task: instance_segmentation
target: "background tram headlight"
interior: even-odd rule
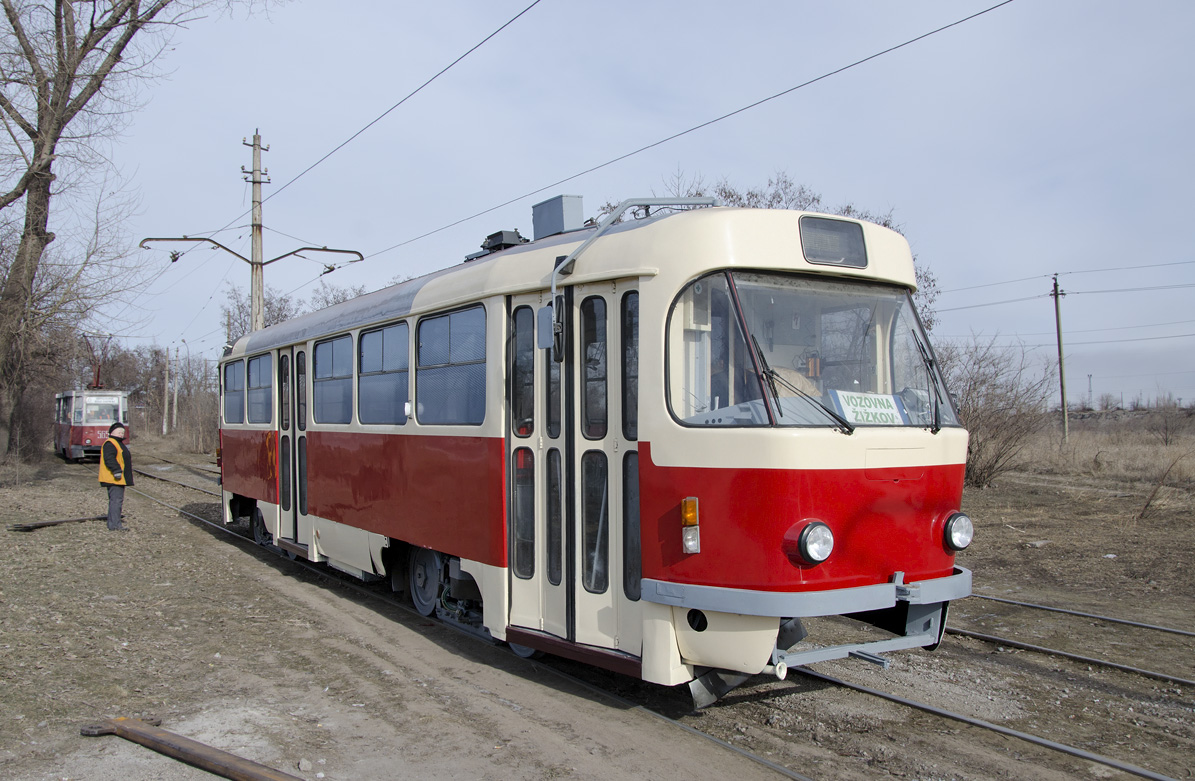
[[[966,515],[960,512],[952,515],[946,522],[944,535],[945,543],[951,550],[960,551],[965,549],[971,544],[974,534],[974,528],[972,520]]]
[[[819,522],[813,522],[804,527],[800,535],[798,545],[801,556],[809,562],[815,564],[825,561],[832,552],[834,544],[833,533],[825,523]]]

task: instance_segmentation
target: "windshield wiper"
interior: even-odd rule
[[[751,339],[754,343],[762,371],[772,392],[779,416],[783,416],[781,401],[776,386],[778,382],[801,398],[811,403],[817,409],[825,414],[833,420],[836,429],[847,435],[851,435],[856,428],[852,423],[812,395],[786,380],[777,372],[770,367],[765,358],[756,338],[753,333]]]
[[[776,403],[776,409],[779,416],[783,418],[783,413],[781,407],[776,383],[777,375],[770,367],[754,334],[751,337],[754,344],[759,363],[767,385],[771,391]]]
[[[922,358],[924,366],[927,372],[927,382],[932,390],[933,396],[933,419],[931,433],[936,434],[941,430],[940,413],[941,398],[938,384],[935,380],[934,362],[930,355],[927,347],[922,341],[914,329],[910,329],[911,334]]]

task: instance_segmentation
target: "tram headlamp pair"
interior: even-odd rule
[[[954,551],[962,551],[970,545],[974,536],[974,528],[972,520],[964,513],[956,512],[947,519],[944,530],[944,541],[947,547]]]

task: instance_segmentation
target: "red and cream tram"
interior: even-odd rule
[[[82,389],[56,394],[54,433],[54,451],[67,460],[79,460],[91,456],[98,457],[112,423],[120,422],[126,426],[126,439],[131,437],[131,430],[127,428],[129,419],[129,393],[125,391],[94,388]]]
[[[750,675],[850,655],[881,662],[880,652],[939,643],[949,601],[970,594],[970,574],[954,558],[971,541],[971,521],[960,510],[967,442],[910,299],[915,273],[908,243],[896,232],[855,220],[791,211],[701,207],[618,224],[613,219],[631,206],[660,206],[656,200],[626,202],[597,228],[581,226],[579,197],[563,196],[536,206],[533,242],[510,232],[495,233],[467,262],[247,335],[230,349],[221,364],[224,521],[248,518],[259,541],[366,579],[388,577],[421,611],[506,641],[520,654],[541,651],[582,660],[666,686],[689,682],[698,702],[707,702]],[[807,638],[802,618],[843,614],[886,630],[883,639],[830,646]]]

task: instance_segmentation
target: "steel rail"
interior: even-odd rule
[[[789,672],[797,672],[807,676],[946,718],[1022,740],[1036,745],[1120,770],[1133,775],[1158,781],[1177,781],[1177,779],[1127,763],[1044,738],[943,709],[930,705],[852,683],[801,667],[793,667]]]
[[[1126,625],[1191,637],[1195,637],[1195,631],[1190,631],[1137,622],[1067,609],[972,593],[972,597],[1024,607],[1094,619],[1106,622]]]
[[[670,718],[662,714],[624,699],[613,693],[594,686],[580,679],[546,665],[528,660],[533,666],[550,672],[570,682],[606,697],[627,708],[636,709],[676,727],[740,755],[794,781],[810,781],[814,780],[739,747]],[[378,593],[351,581],[342,579],[305,561],[286,559],[294,565],[313,573],[330,579],[338,585],[406,612],[419,619],[427,618],[406,604]],[[203,524],[210,526],[258,549],[269,549],[219,523],[214,522],[131,487],[129,490]],[[441,622],[439,625],[449,629],[456,629],[452,625]],[[461,631],[467,636],[482,641],[480,637]]]
[[[182,487],[216,497],[222,497],[221,493],[212,491],[207,489],[191,485],[169,478],[147,472],[137,468],[132,470],[135,474],[144,476],[149,478],[166,482]],[[145,494],[141,494],[150,498]]]
[[[185,468],[209,474],[220,475],[220,470],[214,463],[206,464],[189,464],[172,460],[156,455],[139,455],[138,460],[142,458],[150,458],[165,463],[184,467]]]
[[[1089,664],[1097,665],[1177,684],[1195,687],[1195,680],[1192,680],[1100,659],[1035,645],[1002,637],[949,627],[946,632],[983,641],[1061,657]]]

